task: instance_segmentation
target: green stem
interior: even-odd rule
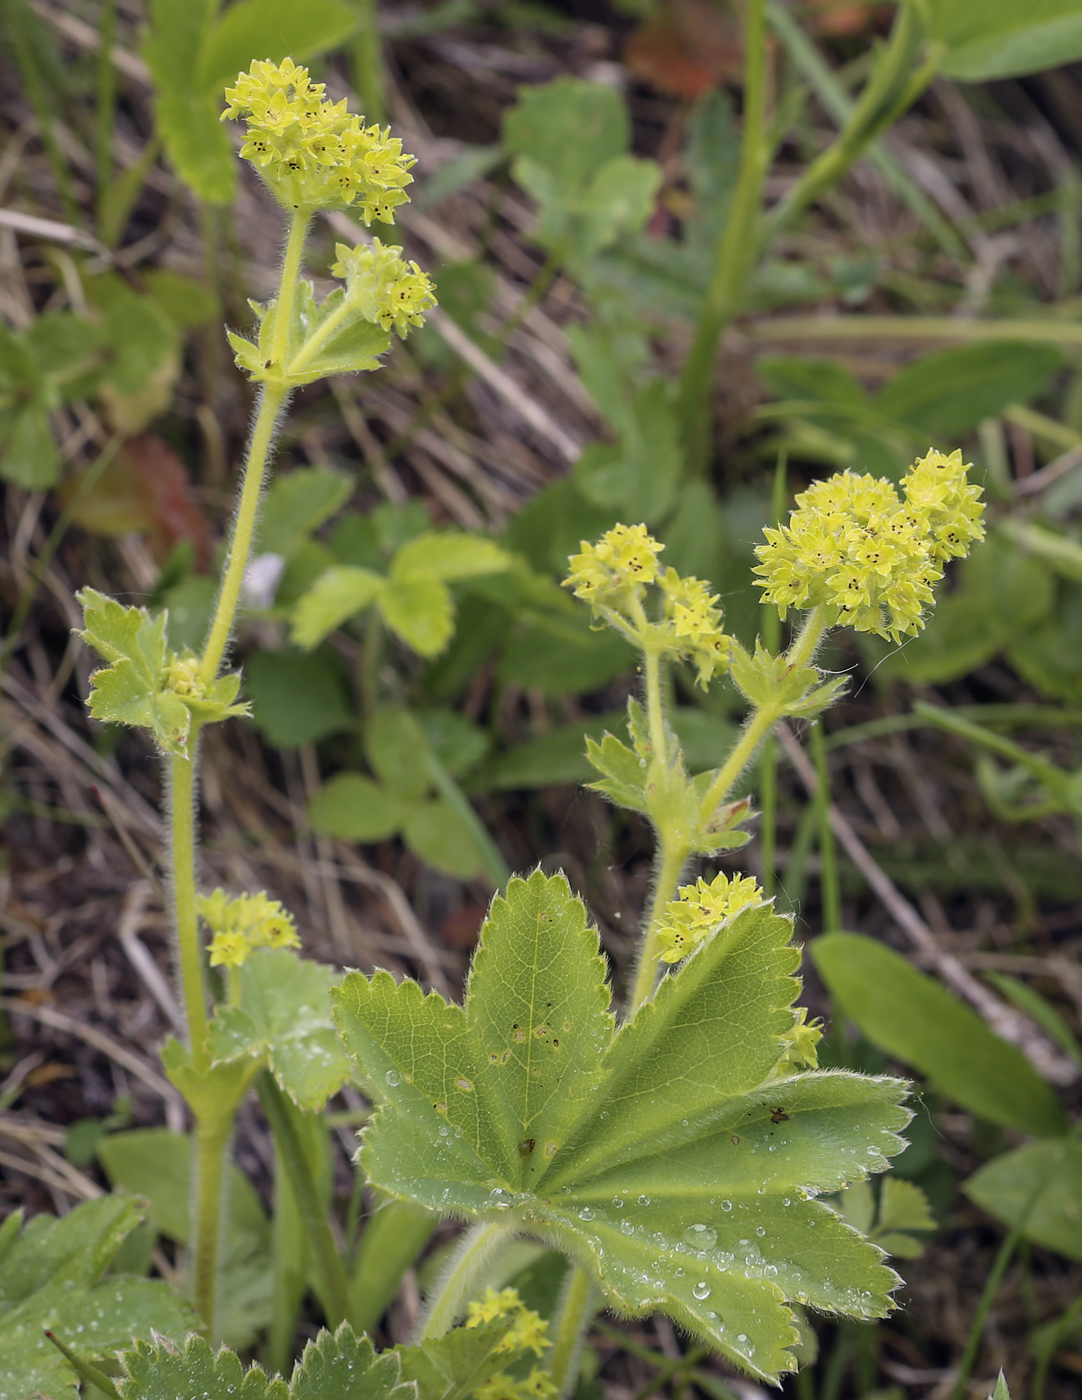
[[[285,368],[286,375],[292,376],[301,371],[305,365],[324,342],[332,336],[346,320],[357,315],[356,310],[348,298],[344,298],[337,308],[323,320],[317,328],[304,342],[297,353]]]
[[[731,207],[717,246],[715,268],[680,382],[680,404],[685,431],[685,447],[689,470],[704,476],[709,462],[710,400],[718,347],[724,331],[736,311],[757,253],[756,225],[759,218],[763,183],[769,164],[764,130],[767,84],[767,55],[765,37],[765,0],[746,0],[743,127],[739,173]]]
[[[644,658],[644,671],[647,705],[647,717],[651,747],[653,751],[653,760],[664,767],[667,759],[662,691],[661,664],[660,652],[652,649],[645,649],[643,654]]]
[[[486,874],[496,890],[504,889],[511,878],[511,872],[497,846],[466,795],[432,748],[428,745],[425,757],[427,767],[434,786],[468,832],[482,861]]]
[[[471,1227],[461,1239],[420,1326],[420,1340],[434,1340],[446,1334],[465,1310],[477,1283],[494,1250],[519,1227],[519,1221],[513,1217],[509,1220],[501,1218],[480,1221]]]
[[[95,155],[97,206],[100,214],[101,202],[109,183],[112,165],[113,126],[116,97],[116,72],[113,59],[113,48],[116,34],[117,0],[104,0],[99,18],[100,38],[97,84]]]
[[[640,953],[629,1009],[631,1013],[652,993],[656,982],[660,950],[658,935],[667,904],[675,898],[680,879],[689,854],[686,846],[672,841],[660,832],[653,892],[646,932]]]
[[[232,1112],[196,1120],[196,1154],[192,1265],[192,1297],[194,1308],[202,1320],[209,1339],[213,1345],[218,1339],[216,1319],[219,1249],[223,1215],[222,1202],[227,1150],[233,1119]]]
[[[782,714],[773,704],[754,710],[737,742],[702,801],[701,812],[703,820],[707,821],[729,794],[744,768],[753,757],[758,747]],[[810,610],[803,626],[786,655],[789,670],[801,668],[810,663],[826,629],[824,608],[817,607]]]
[[[366,123],[382,123],[386,118],[382,50],[378,26],[377,0],[356,0],[358,23],[353,45],[352,62],[353,84],[364,108]]]
[[[779,717],[778,711],[772,706],[753,711],[737,742],[702,800],[701,812],[704,820],[708,820],[727,796],[756,751]]]
[[[176,932],[182,988],[193,1065],[201,1075],[208,1069],[206,997],[197,919],[197,888],[195,872],[195,774],[199,735],[195,731],[189,741],[190,759],[174,754],[169,760],[168,805],[174,924]]]
[[[350,1316],[350,1290],[345,1270],[326,1213],[320,1208],[316,1183],[293,1120],[293,1108],[270,1074],[264,1070],[258,1082],[259,1097],[287,1173],[308,1242],[312,1249],[318,1280],[318,1289],[328,1325],[332,1330]]]
[[[842,929],[842,915],[836,845],[830,822],[830,777],[826,759],[823,727],[821,719],[812,724],[810,745],[818,780],[815,802],[817,817],[820,864],[820,886],[822,905],[822,932],[836,932]]]
[[[773,208],[766,222],[766,237],[773,237],[782,226],[836,184],[877,138],[914,103],[939,71],[944,51],[942,45],[934,45],[922,64],[917,59],[924,41],[924,27],[915,4],[901,4],[888,43],[877,51],[871,75],[836,140],[809,166],[787,195]]]
[[[205,685],[214,682],[231,633],[252,543],[269,453],[278,417],[287,393],[284,384],[266,382],[262,388],[243,473],[241,493],[230,546],[229,556],[211,627],[200,664],[200,678]],[[270,363],[281,368],[284,364],[294,297],[300,278],[306,235],[311,218],[310,210],[302,209],[293,212],[281,269],[278,294],[275,305]]]
[[[546,1368],[560,1400],[568,1394],[577,1377],[577,1365],[586,1327],[592,1314],[594,1289],[589,1276],[581,1268],[571,1266],[564,1287],[558,1321],[547,1361]]]
[[[285,397],[285,389],[265,384],[262,389],[244,471],[241,493],[226,567],[213,621],[200,664],[200,678],[206,686],[215,680],[232,630],[254,532],[269,453],[279,413]]]

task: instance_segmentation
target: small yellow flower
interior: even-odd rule
[[[731,876],[720,873],[709,882],[700,877],[694,885],[681,886],[678,899],[669,903],[658,931],[659,942],[662,948],[661,960],[670,963],[678,962],[692,953],[728,919],[745,907],[763,901],[763,892],[753,877]]]
[[[298,948],[300,944],[294,919],[279,902],[271,899],[263,892],[252,895],[229,896],[219,887],[209,895],[200,897],[197,906],[199,914],[215,937],[211,945],[212,950],[219,937],[236,936],[244,940],[246,957],[248,952],[259,947],[282,948]]]
[[[165,684],[168,689],[183,697],[194,699],[204,698],[206,694],[206,686],[199,676],[200,664],[197,657],[190,655],[174,658],[166,670],[165,677]]]
[[[523,1307],[518,1292],[513,1288],[506,1288],[500,1291],[488,1287],[482,1300],[470,1302],[467,1314],[466,1327],[472,1328],[505,1316],[511,1316]]]
[[[333,275],[345,280],[347,298],[362,317],[386,330],[394,329],[403,340],[411,327],[423,325],[423,313],[436,305],[433,283],[415,261],[404,261],[396,248],[384,246],[378,238],[373,238],[371,246],[359,245],[353,248],[340,244],[336,246],[337,260],[331,269]]]
[[[759,583],[765,599],[781,609],[824,607],[829,625],[848,625],[894,639],[920,631],[945,559],[964,556],[983,533],[980,488],[969,484],[961,453],[931,452],[913,466],[902,481],[902,497],[889,482],[847,471],[817,483],[799,495],[787,525],[765,528],[766,543],[757,548]]]
[[[210,966],[239,967],[245,962],[251,950],[251,945],[247,937],[242,932],[223,932],[215,935],[210,945]]]
[[[246,119],[246,138],[240,154],[254,164],[278,200],[288,209],[314,209],[353,206],[368,225],[374,218],[392,224],[396,207],[409,199],[404,188],[413,181],[409,172],[416,159],[402,152],[401,141],[377,125],[365,126],[361,117],[349,114],[344,100],[334,104],[326,98],[324,84],[311,83],[307,70],[287,58],[280,65],[256,59],[225,93],[227,104],[221,120]]]

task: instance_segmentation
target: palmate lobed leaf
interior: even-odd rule
[[[788,1300],[864,1318],[887,1312],[897,1278],[876,1248],[814,1197],[885,1168],[908,1118],[903,1081],[833,1071],[775,1078],[797,988],[790,922],[760,904],[736,915],[617,1030],[596,933],[563,877],[536,873],[494,902],[472,965],[463,1007],[383,973],[349,975],[336,994],[336,1015],[347,1046],[382,1106],[364,1134],[361,1162],[373,1183],[391,1194],[460,1218],[496,1217],[559,1247],[588,1270],[617,1311],[638,1314],[659,1309],[749,1371],[770,1380],[795,1365],[789,1348],[797,1339]]]
[[[132,1338],[157,1333],[178,1338],[195,1325],[196,1318],[177,1294],[163,1282],[123,1276],[101,1277],[123,1239],[142,1219],[141,1205],[131,1196],[107,1196],[81,1205],[62,1219],[40,1214],[22,1228],[21,1214],[10,1215],[0,1228],[0,1400],[23,1400],[39,1392],[63,1400],[77,1395],[78,1378],[69,1363],[44,1335],[47,1327],[76,1352],[96,1361],[130,1344]]]
[[[249,1060],[266,1064],[283,1090],[305,1111],[321,1109],[347,1076],[349,1067],[330,1017],[330,988],[336,978],[330,967],[300,958],[288,949],[256,949],[240,969],[240,1005],[220,1008],[210,1028],[208,1042],[213,1058],[220,1063]]]

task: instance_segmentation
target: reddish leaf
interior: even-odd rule
[[[82,527],[107,535],[138,533],[145,535],[156,558],[163,563],[178,543],[189,540],[194,547],[196,568],[203,571],[210,565],[212,540],[208,524],[192,493],[190,477],[184,462],[163,440],[149,433],[128,440],[91,489],[74,501],[73,517]]]
[[[810,12],[808,16],[808,28],[812,33],[826,37],[844,37],[865,33],[885,11],[883,4],[872,0],[807,0]]]
[[[731,5],[714,0],[663,0],[656,10],[645,19],[629,39],[625,52],[625,61],[636,77],[668,95],[691,100],[726,81],[739,80],[742,73],[743,53],[741,22]]]

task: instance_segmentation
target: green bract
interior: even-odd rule
[[[85,629],[78,634],[110,664],[93,673],[89,709],[94,718],[150,729],[156,743],[163,752],[185,756],[193,722],[200,724],[247,713],[247,704],[234,704],[240,685],[239,673],[226,674],[206,684],[199,679],[197,658],[188,654],[179,656],[166,645],[167,614],[162,613],[153,619],[145,609],[124,606],[88,587],[76,595],[84,610]]]
[[[638,1315],[658,1308],[742,1367],[769,1380],[794,1367],[792,1301],[861,1318],[884,1314],[897,1279],[880,1252],[814,1197],[881,1170],[902,1145],[904,1082],[838,1072],[776,1075],[792,1028],[798,954],[791,944],[791,923],[760,903],[734,916],[618,1028],[596,934],[562,876],[512,880],[486,920],[461,1008],[385,973],[349,975],[336,994],[338,1025],[362,1075],[383,1107],[364,1134],[360,1163],[375,1186],[446,1215],[498,1222],[556,1245],[590,1273],[613,1309]]]

